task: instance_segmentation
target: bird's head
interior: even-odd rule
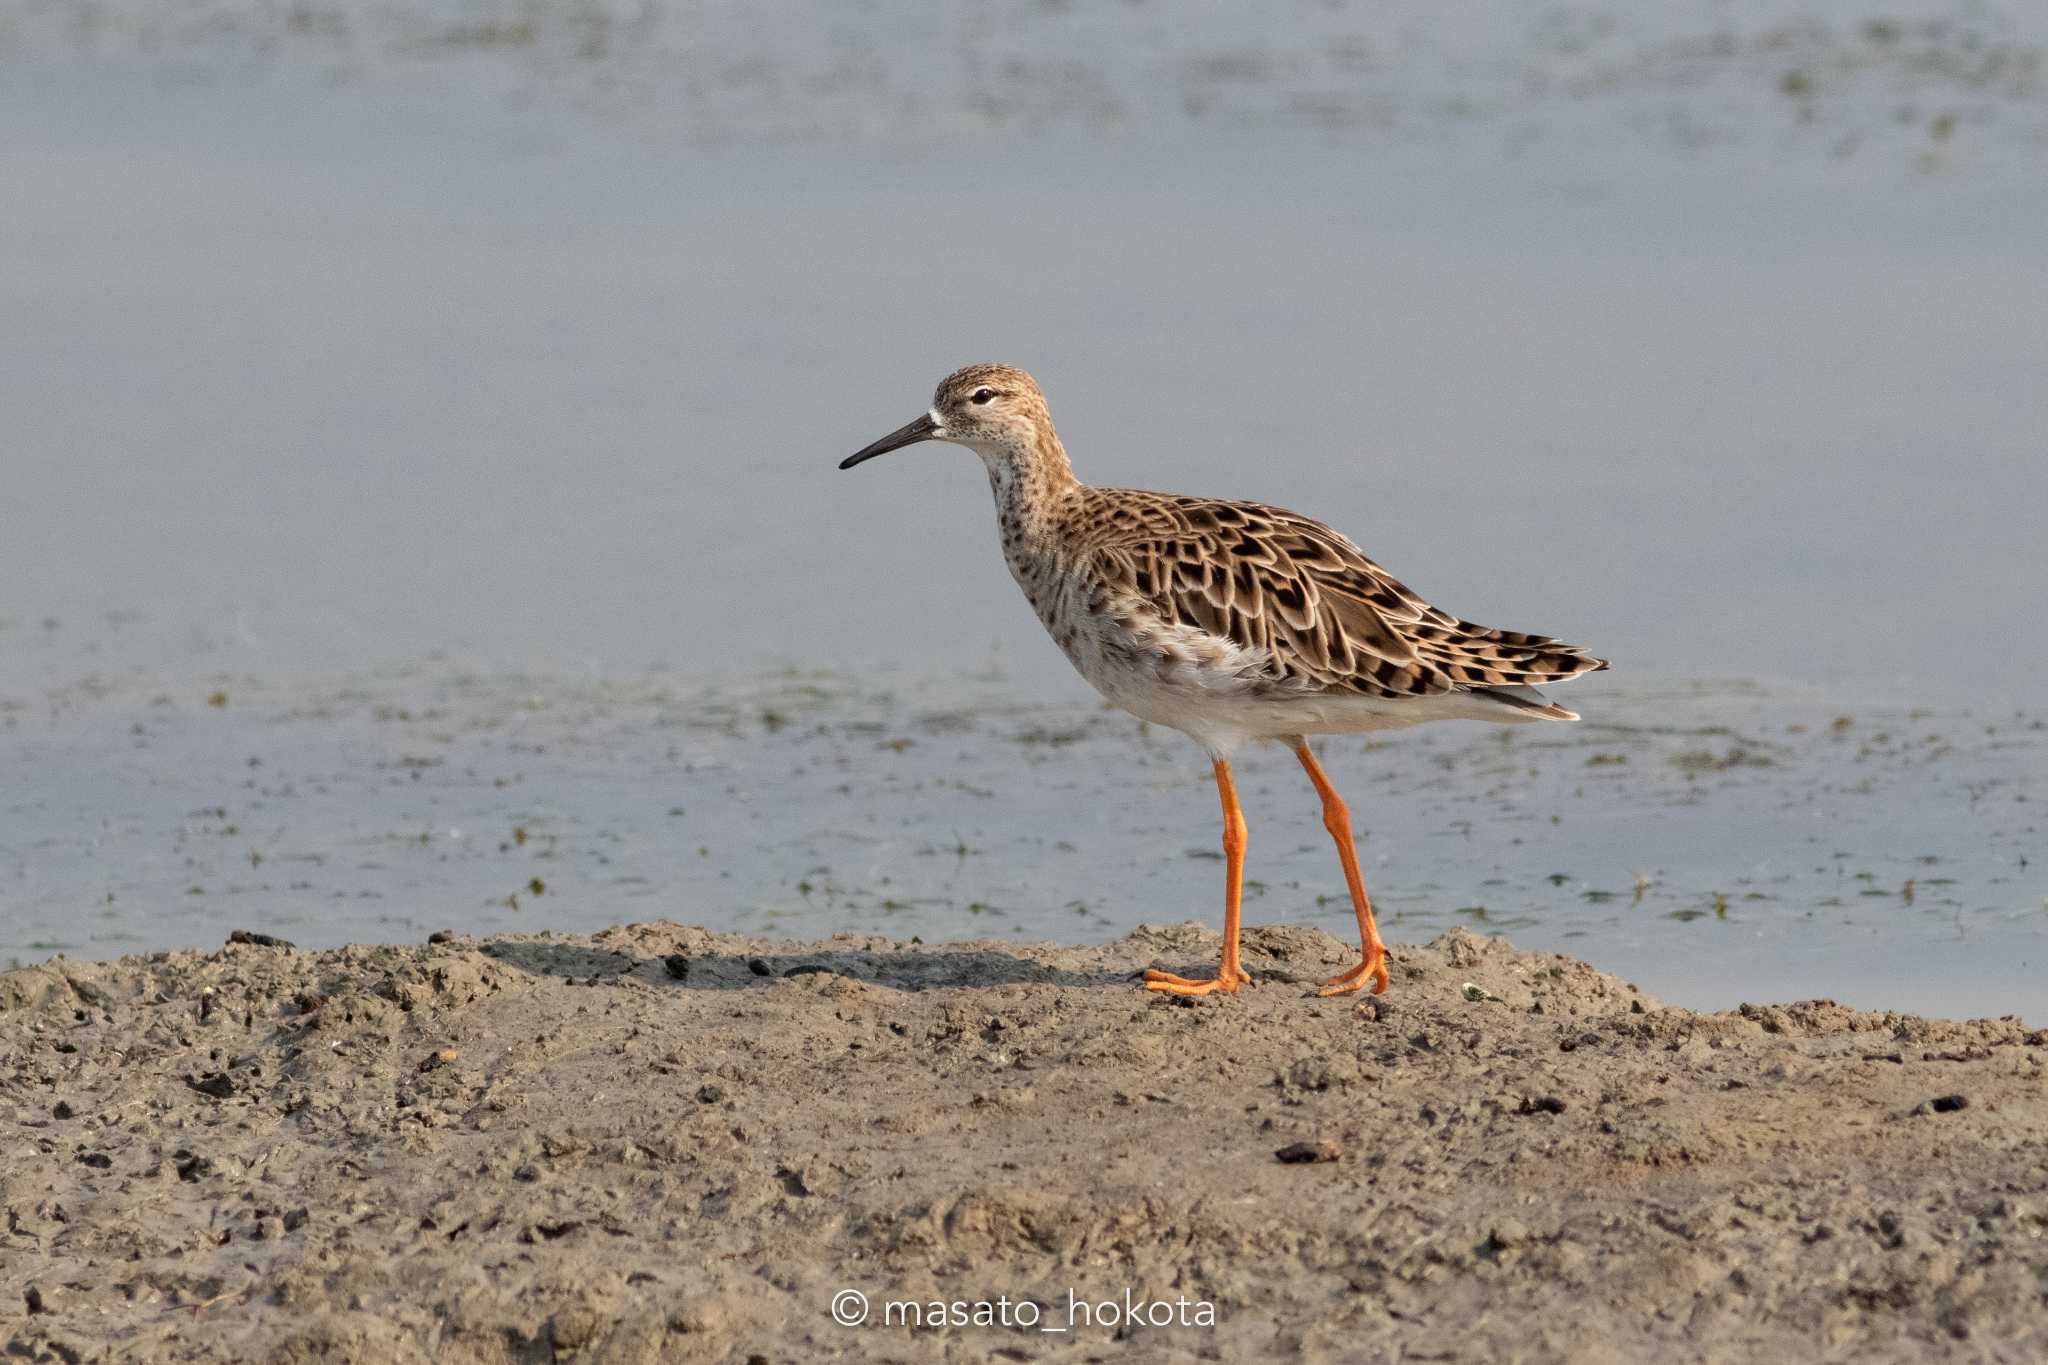
[[[938,384],[929,411],[843,460],[839,467],[846,470],[871,458],[915,443],[937,440],[966,446],[981,455],[994,474],[999,467],[1044,457],[1058,449],[1044,396],[1033,378],[1021,369],[1001,364],[979,364],[957,370]]]

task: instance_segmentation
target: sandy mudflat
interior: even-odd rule
[[[1305,985],[1346,961],[1345,946],[1312,929],[1253,929],[1247,961],[1261,985],[1237,999],[1183,1003],[1141,995],[1127,977],[1153,962],[1184,970],[1214,959],[1214,932],[1192,925],[1144,930],[1108,946],[918,945],[854,936],[801,946],[662,923],[579,937],[528,936],[316,952],[246,945],[96,963],[62,959],[0,977],[0,1183],[6,1209],[0,1337],[13,1360],[645,1360],[2039,1360],[2048,1357],[2048,1105],[2041,1078],[2048,1037],[2011,1020],[1952,1023],[1810,1003],[1705,1015],[1669,1008],[1581,963],[1457,931],[1394,954],[1393,990],[1379,1001],[1309,999]],[[905,1325],[892,1301],[934,1302],[968,1325]],[[866,1326],[832,1321],[836,1293],[867,1295]]]

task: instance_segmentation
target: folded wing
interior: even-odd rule
[[[1262,504],[1153,495],[1134,505],[1130,491],[1117,490],[1117,511],[1091,539],[1091,568],[1101,579],[1139,599],[1162,620],[1193,627],[1266,655],[1274,678],[1313,688],[1397,699],[1559,681],[1607,667],[1606,662],[1550,637],[1482,627],[1434,608],[1366,557],[1353,542],[1317,521]]]

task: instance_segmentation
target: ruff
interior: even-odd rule
[[[1147,972],[1147,988],[1178,994],[1232,993],[1250,981],[1239,963],[1239,922],[1245,828],[1228,765],[1232,752],[1251,739],[1288,743],[1323,801],[1325,826],[1335,840],[1360,928],[1363,960],[1322,987],[1323,995],[1387,987],[1385,958],[1357,862],[1346,808],[1308,747],[1307,735],[1372,731],[1455,717],[1511,723],[1578,719],[1529,689],[1607,667],[1606,662],[1549,637],[1482,627],[1434,608],[1375,564],[1350,540],[1320,522],[1270,505],[1090,486],[1077,480],[1036,381],[1014,367],[977,364],[942,380],[927,413],[841,462],[842,469],[910,444],[934,439],[966,446],[982,458],[996,503],[1004,559],[1041,622],[1083,677],[1110,701],[1142,719],[1185,732],[1208,750],[1223,806],[1226,900],[1222,964],[1213,979]]]

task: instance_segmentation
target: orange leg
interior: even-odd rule
[[[1220,992],[1234,995],[1241,986],[1254,984],[1239,964],[1240,938],[1240,911],[1243,859],[1248,836],[1226,759],[1214,759],[1214,770],[1224,815],[1223,845],[1226,857],[1226,903],[1221,961],[1217,977],[1206,980],[1191,979],[1152,969],[1143,974],[1147,989],[1179,995],[1203,995]]]
[[[1369,976],[1374,982],[1372,994],[1385,992],[1390,981],[1385,963],[1385,947],[1378,935],[1363,880],[1357,864],[1354,841],[1345,804],[1331,784],[1304,739],[1297,739],[1292,748],[1323,801],[1325,826],[1337,846],[1360,930],[1363,957],[1361,963],[1327,982],[1317,993],[1323,997],[1359,991]]]

